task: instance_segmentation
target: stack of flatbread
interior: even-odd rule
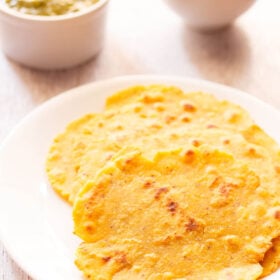
[[[131,87],[108,98],[103,112],[87,115],[69,124],[63,132],[55,138],[48,155],[46,169],[50,183],[56,192],[73,206],[74,231],[83,241],[77,250],[76,264],[86,278],[95,280],[120,279],[135,279],[166,280],[170,279],[207,280],[243,280],[259,279],[274,272],[280,266],[280,150],[276,142],[257,126],[245,110],[236,105],[201,92],[185,93],[175,87],[155,85]]]

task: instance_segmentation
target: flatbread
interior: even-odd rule
[[[271,246],[272,239],[279,235],[280,231],[278,215],[280,210],[278,194],[279,183],[265,176],[261,177],[242,161],[235,161],[233,155],[203,145],[198,148],[190,147],[157,153],[153,160],[148,160],[139,152],[127,152],[115,157],[106,167],[101,170],[92,182],[88,182],[79,194],[74,206],[73,216],[75,224],[75,233],[85,241],[78,249],[76,263],[88,279],[220,279],[246,279],[257,279],[262,273],[261,261],[265,253]]]
[[[113,95],[107,99],[105,112],[87,115],[69,124],[65,131],[56,137],[49,153],[46,166],[49,181],[58,194],[72,204],[83,185],[91,178],[113,157],[124,147],[135,144],[141,148],[146,157],[152,158],[158,150],[183,147],[187,144],[197,147],[203,144],[211,145],[233,155],[236,160],[243,159],[259,176],[270,174],[271,178],[280,177],[280,156],[279,147],[276,142],[258,127],[249,116],[247,112],[238,106],[226,101],[219,100],[209,94],[199,93],[192,93],[184,94],[179,88],[156,85],[154,86],[140,86],[129,88]],[[272,248],[265,256],[262,265],[266,274],[272,273],[277,267],[280,250]]]
[[[254,123],[245,111],[238,106],[226,101],[220,101],[210,95],[202,93],[194,93],[184,94],[179,88],[160,86],[149,86],[145,87],[133,87],[116,94],[107,100],[106,110],[102,113],[87,115],[75,121],[68,126],[65,131],[56,137],[47,157],[46,168],[49,180],[53,188],[64,198],[72,204],[78,191],[86,181],[86,173],[81,165],[82,156],[104,149],[103,145],[108,145],[112,147],[113,151],[117,151],[125,145],[129,145],[139,138],[150,137],[159,136],[172,128],[187,130],[198,129],[202,130],[219,128],[237,132],[247,129]],[[96,171],[106,163],[113,153],[105,153],[97,158],[91,169]]]

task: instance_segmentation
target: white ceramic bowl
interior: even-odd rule
[[[0,1],[0,41],[3,52],[9,57],[20,63],[34,68],[45,69],[59,69],[68,68],[82,63],[94,56],[102,49],[106,17],[106,8],[109,0],[100,0],[90,7],[75,13],[56,16],[37,16],[24,14],[10,8],[4,3]]]
[[[249,8],[256,0],[231,0],[233,1],[225,0],[164,0],[174,11],[184,18],[187,23],[192,27],[199,30],[206,31],[219,29],[224,27],[228,25]]]

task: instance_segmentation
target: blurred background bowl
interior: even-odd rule
[[[55,16],[41,16],[25,14],[8,7],[3,1],[0,6],[0,41],[3,52],[12,59],[20,63],[33,68],[44,69],[62,69],[72,67],[88,60],[94,56],[101,50],[103,43],[105,27],[107,5],[109,0],[99,0],[98,2],[89,7],[75,13]]]
[[[224,27],[228,25],[233,22],[236,18],[246,11],[256,0],[235,0],[231,1],[227,0],[163,0],[193,28],[203,31],[207,31],[216,30]]]

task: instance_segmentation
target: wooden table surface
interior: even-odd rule
[[[232,86],[245,91],[267,102],[280,109],[280,93],[278,88],[280,80],[280,19],[279,14],[280,2],[276,0],[260,0],[229,29],[213,34],[200,34],[191,30],[159,0],[143,0],[139,1],[123,0],[112,0],[109,9],[106,43],[102,52],[97,58],[85,64],[70,70],[47,72],[29,69],[19,65],[8,59],[0,52],[0,142],[27,113],[46,100],[68,89],[90,82],[122,75],[137,74],[162,74],[201,78]],[[0,280],[25,280],[30,279],[9,257],[0,242]]]

